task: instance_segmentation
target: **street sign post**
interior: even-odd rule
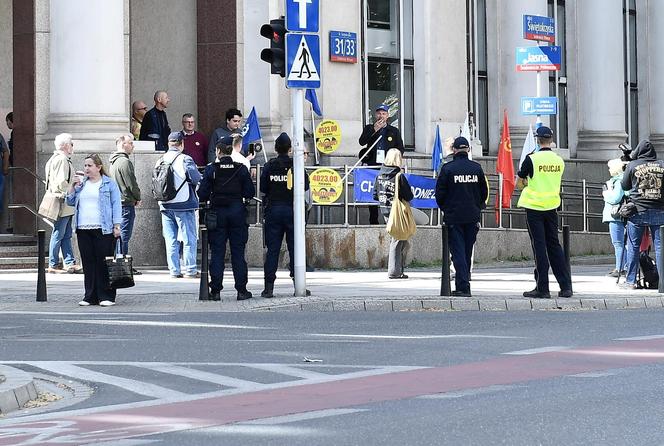
[[[557,114],[557,97],[521,97],[521,109],[522,115],[553,115]]]
[[[517,71],[558,71],[561,67],[561,51],[560,46],[534,46],[532,47],[520,47],[516,48],[516,65]]]
[[[553,18],[543,16],[531,15],[523,15],[523,38],[527,40],[542,41],[551,43],[555,43],[555,23]]]
[[[286,28],[291,32],[302,32],[315,33],[319,32],[319,0],[286,0]]]
[[[320,40],[317,34],[287,33],[286,38],[286,88],[320,88],[321,83],[320,70],[321,63],[320,58]]]

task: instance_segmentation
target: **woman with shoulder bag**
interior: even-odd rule
[[[374,187],[374,197],[380,204],[381,213],[387,223],[395,196],[396,179],[398,176],[398,199],[410,202],[414,197],[410,186],[401,168],[403,161],[401,153],[398,149],[390,149],[387,153],[382,167],[381,168]],[[389,251],[388,264],[388,275],[389,279],[407,279],[408,277],[404,272],[405,261],[409,247],[409,241],[391,238]]]
[[[602,218],[603,222],[608,223],[611,240],[614,247],[615,263],[615,268],[608,273],[609,276],[618,278],[620,274],[625,275],[625,264],[624,257],[625,239],[624,235],[625,227],[625,222],[622,217],[617,216],[617,212],[627,196],[621,185],[625,163],[620,159],[613,159],[608,161],[608,167],[611,178],[606,183],[605,189],[603,192],[604,206]]]
[[[78,303],[82,306],[96,305],[105,306],[115,306],[116,290],[108,288],[108,272],[105,260],[106,256],[113,256],[116,238],[120,237],[120,225],[122,220],[121,195],[117,185],[106,173],[99,155],[91,154],[84,159],[84,171],[76,173],[73,184],[69,189],[66,199],[68,205],[75,206],[76,233],[84,271],[85,294],[84,299]]]

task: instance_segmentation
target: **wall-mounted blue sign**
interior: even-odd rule
[[[557,112],[557,97],[521,97],[521,111],[523,115],[555,115]]]
[[[517,71],[555,71],[560,70],[561,62],[561,50],[560,46],[535,46],[531,47],[520,47],[516,48],[516,61]]]
[[[334,62],[357,63],[357,34],[352,32],[334,31],[330,31],[329,35],[330,55],[330,61]]]
[[[534,15],[523,15],[523,38],[527,40],[542,41],[553,43],[555,42],[555,23],[553,18]]]
[[[304,32],[317,33],[319,30],[319,0],[286,0],[286,20],[285,18],[286,28],[291,32]]]

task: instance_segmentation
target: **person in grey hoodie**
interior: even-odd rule
[[[110,156],[110,176],[117,184],[121,192],[122,210],[121,236],[123,253],[128,254],[129,241],[132,235],[135,217],[135,207],[141,204],[141,192],[136,179],[134,166],[130,158],[134,150],[133,142],[134,138],[131,134],[124,134],[116,139],[116,147],[117,151]],[[139,271],[134,270],[134,274],[141,274]]]

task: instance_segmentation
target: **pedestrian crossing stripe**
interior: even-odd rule
[[[290,70],[288,76],[288,81],[320,81],[320,77],[316,67],[315,61],[308,44],[306,38],[302,35]]]

